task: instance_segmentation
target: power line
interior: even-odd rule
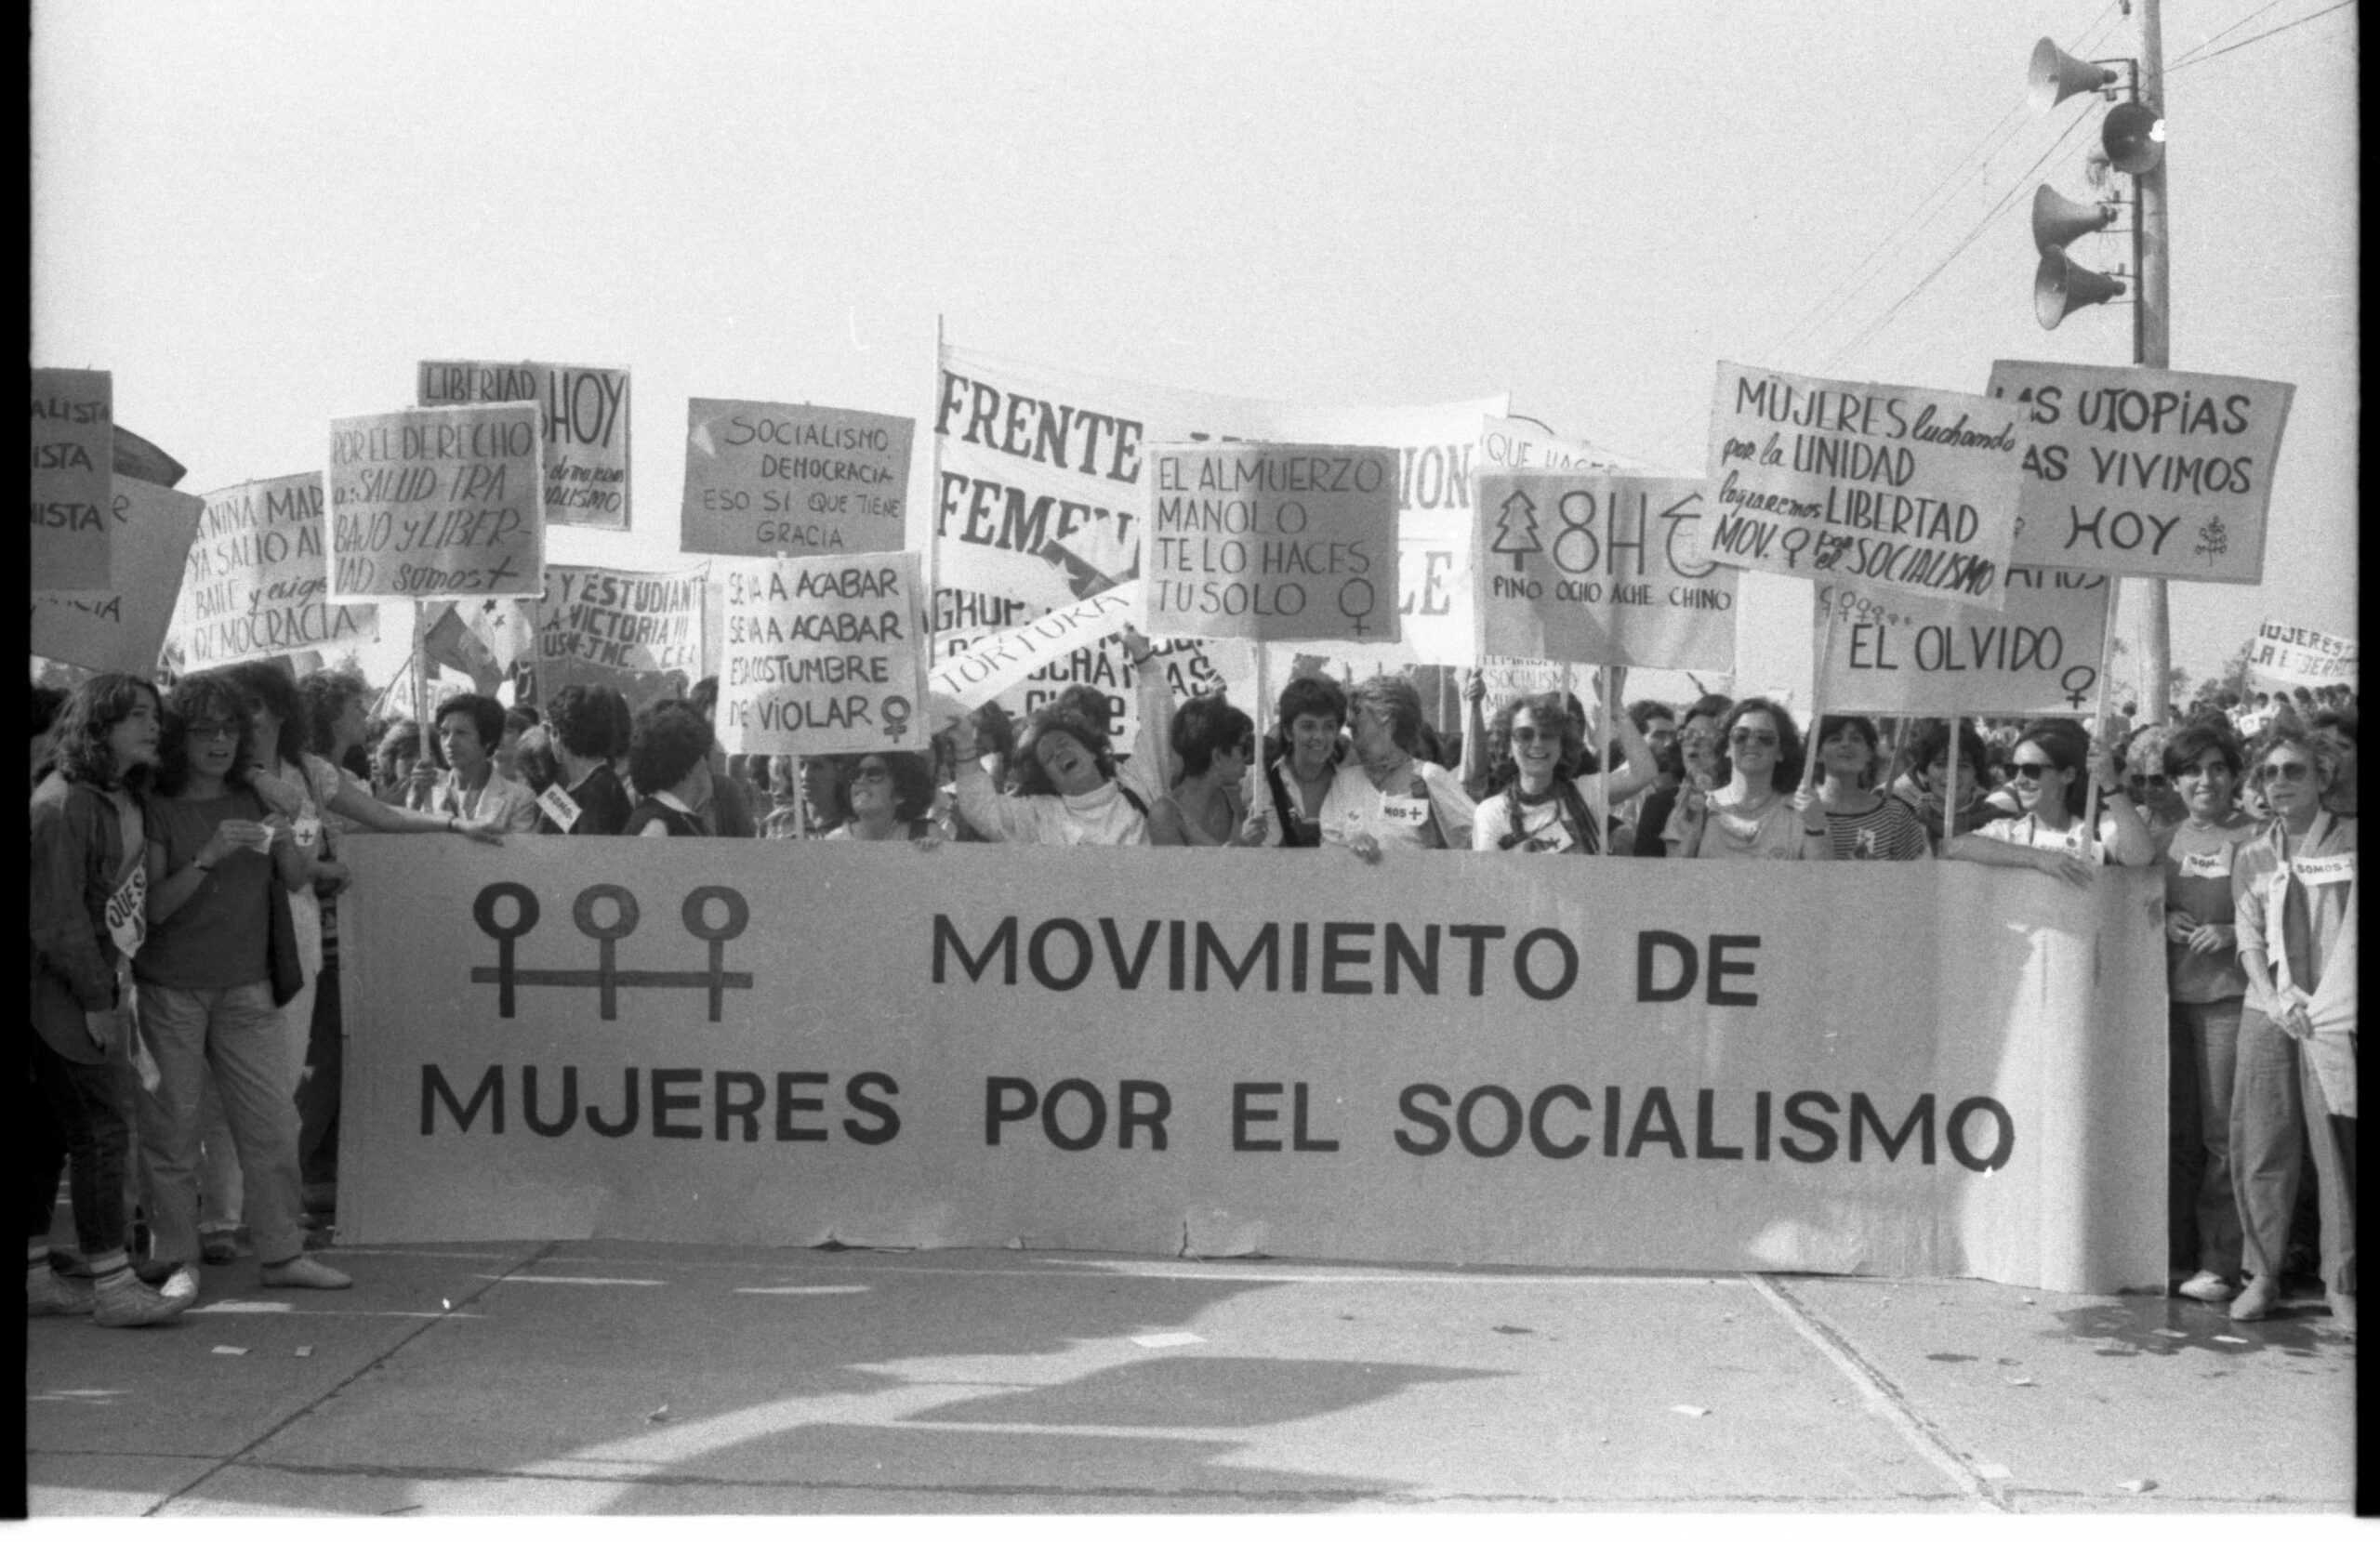
[[[2185,51],[2179,59],[2167,66],[2169,70],[2209,48],[2222,38],[2252,20],[2267,13],[2281,4],[2282,0],[2267,0],[2266,4],[2237,20],[2229,25],[2208,37]]]
[[[2204,62],[2272,37],[2323,16],[2355,4],[2357,0],[2338,0],[2335,4],[2209,53],[2203,54],[2171,67],[2165,72],[2169,75],[2176,71]]]

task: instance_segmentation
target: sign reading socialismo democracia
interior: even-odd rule
[[[2019,502],[2020,445],[2015,405],[1978,396],[1791,376],[1720,362],[1709,443],[1709,512],[1698,527],[1698,559],[1817,580],[1898,590],[1994,609],[2002,604]]]
[[[911,419],[853,410],[752,402],[691,399],[681,545],[683,551],[745,557],[896,551],[904,547],[906,496],[915,424]]]

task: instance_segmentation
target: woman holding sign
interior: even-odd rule
[[[1169,740],[1173,709],[1170,686],[1163,670],[1148,667],[1154,652],[1137,631],[1128,626],[1121,632],[1140,695],[1140,726],[1131,762],[1118,770],[1104,727],[1082,713],[1053,705],[1036,712],[1018,746],[1019,791],[1015,797],[1001,797],[980,760],[976,722],[972,715],[959,718],[951,730],[959,811],[972,829],[990,839],[1023,844],[1078,845],[1141,845],[1148,843],[1149,809],[1166,792]]]
[[[2260,1320],[2277,1305],[2297,1185],[2303,1122],[2312,1136],[2320,1218],[2321,1271],[2334,1326],[2355,1331],[2356,942],[2357,821],[2320,807],[2337,771],[2327,745],[2296,731],[2269,729],[2254,759],[2254,778],[2264,787],[2273,821],[2239,850],[2231,876],[2241,963],[2246,978],[2232,1103],[2231,1144],[2250,1282],[2229,1308],[2234,1321]]]
[[[1420,758],[1423,721],[1418,693],[1409,679],[1382,674],[1358,683],[1348,692],[1355,750],[1353,762],[1340,764],[1317,820],[1324,843],[1345,846],[1369,863],[1393,846],[1416,850],[1467,849],[1471,844],[1475,808],[1452,770]]]
[[[1654,754],[1631,716],[1620,716],[1621,743],[1627,753],[1627,771],[1608,773],[1594,770],[1577,701],[1556,692],[1515,698],[1500,708],[1489,732],[1501,749],[1491,777],[1500,790],[1477,805],[1472,842],[1475,850],[1564,851],[1593,856],[1608,849],[1611,809],[1655,779]]]
[[[1673,856],[1686,858],[1827,860],[1831,856],[1830,835],[1814,795],[1799,787],[1804,751],[1795,723],[1781,705],[1757,696],[1737,703],[1722,719],[1720,739],[1725,754],[1726,785],[1707,793],[1699,784],[1682,787],[1663,837]]]
[[[1942,848],[1945,858],[2004,866],[2030,866],[2081,888],[2089,885],[2097,855],[2118,865],[2145,866],[2153,857],[2154,844],[2123,784],[2122,769],[2111,748],[2094,760],[2089,738],[2078,724],[2060,719],[2039,719],[2018,736],[2010,757],[2011,785],[2020,813],[1990,822],[1976,834],[1953,837]],[[2096,840],[2086,839],[2085,815],[2089,783],[2097,783],[2104,806]]]

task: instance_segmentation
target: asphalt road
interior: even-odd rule
[[[2349,1510],[2354,1496],[2355,1345],[2331,1331],[2317,1291],[2259,1325],[2179,1298],[2072,1297],[1969,1281],[1584,1273],[1002,1252],[780,1251],[593,1242],[336,1250],[359,1285],[346,1294],[259,1291],[253,1259],[210,1272],[203,1307],[152,1330],[107,1332],[70,1318],[28,1323],[27,1461],[34,1516],[1216,1513],[1633,1510],[2188,1516]]]

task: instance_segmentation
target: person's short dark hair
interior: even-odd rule
[[[254,698],[223,669],[185,676],[165,698],[159,768],[155,777],[156,787],[168,797],[179,794],[189,777],[188,733],[194,724],[208,721],[231,722],[237,726],[237,739],[231,765],[224,779],[227,786],[247,787],[256,749],[256,728],[249,705]]]
[[[615,760],[625,759],[632,737],[633,711],[624,693],[615,687],[600,685],[592,688],[606,705],[612,719],[613,731],[607,758]]]
[[[1647,730],[1651,722],[1657,719],[1676,723],[1676,715],[1670,705],[1659,701],[1647,698],[1630,704],[1627,710],[1632,720],[1641,734]]]
[[[1368,705],[1383,716],[1388,723],[1393,743],[1409,755],[1420,756],[1424,746],[1423,731],[1425,727],[1418,692],[1410,681],[1400,675],[1380,674],[1357,682],[1346,694],[1350,712]]]
[[[1110,700],[1106,693],[1091,685],[1077,683],[1064,688],[1053,704],[1059,709],[1084,717],[1098,724],[1102,731],[1112,738],[1114,727]]]
[[[2162,764],[2168,779],[2176,778],[2186,770],[2196,766],[2209,749],[2218,750],[2236,783],[2245,771],[2240,745],[2227,725],[2219,726],[2213,720],[2197,720],[2184,726],[2169,739],[2163,748]]]
[[[264,747],[274,764],[298,764],[311,737],[311,720],[294,676],[288,673],[285,659],[250,660],[225,667],[223,671],[238,688],[247,693],[253,703],[272,714],[280,722],[278,744]]]
[[[628,774],[640,796],[649,797],[678,785],[707,757],[714,742],[710,725],[689,702],[668,697],[648,705],[635,715],[628,753]]]
[[[708,675],[696,681],[684,699],[685,703],[707,721],[714,720],[720,691],[719,678],[715,675]]]
[[[1823,714],[1814,736],[1813,746],[1821,745],[1844,728],[1849,728],[1865,744],[1871,758],[1859,783],[1863,788],[1872,786],[1884,769],[1881,763],[1881,738],[1874,719],[1865,716],[1846,714]]]
[[[849,796],[863,761],[872,755],[880,759],[891,773],[894,795],[894,818],[896,822],[915,821],[931,812],[937,792],[930,764],[923,755],[911,751],[884,750],[836,756],[838,772],[829,800],[829,811],[839,825],[854,820]]]
[[[351,704],[360,703],[369,694],[370,688],[361,674],[350,669],[327,669],[311,673],[297,682],[310,748],[316,755],[328,756],[334,745],[337,721]]]
[[[549,731],[541,724],[534,724],[523,730],[515,750],[514,764],[516,772],[532,792],[540,795],[561,781],[561,771],[551,746]]]
[[[399,718],[387,727],[374,751],[373,761],[377,779],[385,784],[396,779],[395,763],[400,760],[419,760],[422,751],[422,736],[417,726],[409,719]]]
[[[2307,722],[2308,730],[2315,732],[2334,731],[2351,744],[2357,743],[2359,716],[2352,708],[2328,707],[2312,712]]]
[[[1792,792],[1801,778],[1804,764],[1803,746],[1796,723],[1786,708],[1769,699],[1756,696],[1737,702],[1723,719],[1720,731],[1723,747],[1728,743],[1736,727],[1746,715],[1757,711],[1769,715],[1778,735],[1778,758],[1772,769],[1770,786],[1777,790]]]
[[[1560,748],[1554,776],[1557,782],[1577,778],[1588,758],[1582,715],[1574,710],[1577,701],[1564,692],[1549,692],[1513,697],[1499,706],[1488,728],[1488,742],[1498,747],[1496,758],[1488,771],[1491,784],[1501,788],[1517,779],[1517,767],[1511,751],[1510,731],[1523,711],[1531,713],[1540,732],[1550,727],[1559,733]]]
[[[116,767],[108,738],[144,699],[157,711],[161,734],[165,727],[164,702],[152,682],[132,675],[110,672],[92,676],[68,692],[58,692],[60,702],[48,730],[53,768],[67,780],[100,787],[122,785],[138,792],[148,784],[150,767]]]
[[[524,733],[531,728],[537,726],[540,719],[534,709],[519,706],[515,706],[505,710],[502,721],[502,732],[509,734]]]
[[[610,759],[615,752],[615,721],[611,706],[600,693],[602,688],[575,684],[562,687],[549,699],[547,729],[556,744],[573,756],[589,759]]]
[[[1950,729],[1947,719],[1937,718],[1924,719],[1905,746],[1904,758],[1909,770],[1917,777],[1924,777],[1936,760],[1947,760]],[[1992,759],[1990,752],[1969,720],[1962,717],[1958,721],[1959,756],[1981,783],[1988,774]]]
[[[450,717],[461,712],[469,718],[477,732],[482,749],[492,755],[501,741],[505,727],[505,708],[493,698],[481,693],[466,692],[449,698],[438,705],[434,712],[433,728],[443,723]]]
[[[1076,740],[1093,758],[1104,779],[1116,776],[1116,761],[1104,722],[1054,703],[1033,713],[1020,740],[1012,766],[1020,796],[1058,796],[1058,791],[1034,752],[1038,742],[1050,733],[1064,732]]]
[[[1193,695],[1177,709],[1169,735],[1183,778],[1204,774],[1210,768],[1214,755],[1238,747],[1252,755],[1253,719],[1233,705],[1221,694]]]
[[[1322,676],[1304,676],[1290,679],[1280,692],[1276,705],[1276,721],[1283,732],[1302,716],[1326,717],[1333,719],[1342,731],[1351,719],[1347,692],[1337,682]]]

